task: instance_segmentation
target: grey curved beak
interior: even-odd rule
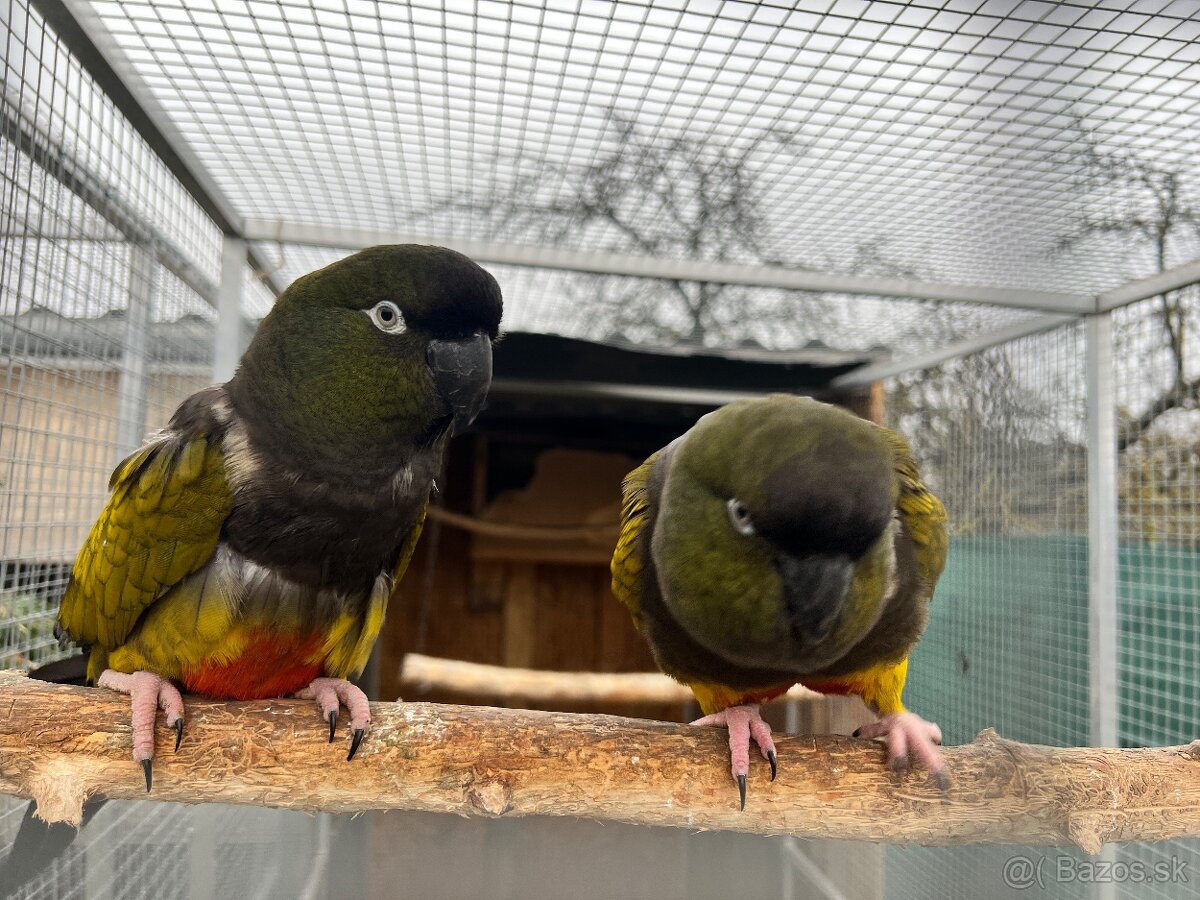
[[[472,337],[456,341],[431,340],[427,350],[426,358],[436,389],[450,407],[453,415],[453,434],[459,434],[469,427],[484,406],[492,377],[492,351],[490,338],[482,332],[476,332]]]

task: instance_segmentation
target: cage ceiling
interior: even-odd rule
[[[45,17],[70,40],[72,20],[112,70],[96,77],[105,94],[128,92],[146,116],[139,129],[227,233],[244,238],[276,286],[367,242],[413,240],[459,247],[492,267],[505,287],[509,327],[597,338],[620,336],[660,344],[670,336],[791,348],[816,340],[844,351],[887,347],[899,355],[933,352],[945,342],[1026,331],[1197,280],[1197,229],[1174,233],[1159,259],[1150,241],[1105,225],[1138,221],[1169,190],[1186,220],[1200,171],[1200,1],[1113,0],[1079,3],[954,0],[950,2],[562,2],[378,3],[359,0],[131,2],[34,0],[28,15]],[[686,328],[687,311],[670,313],[671,290],[698,283],[733,285],[706,331]],[[87,156],[92,135],[74,136],[69,112],[46,128],[49,144]],[[194,239],[182,255],[215,284],[218,256]],[[169,232],[171,210],[147,211]],[[695,228],[697,220],[722,219],[719,228]]]

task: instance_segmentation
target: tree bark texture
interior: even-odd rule
[[[778,737],[779,778],[770,783],[766,762],[753,761],[746,810],[739,811],[725,731],[615,717],[414,703],[373,703],[371,729],[354,760],[346,762],[348,733],[328,743],[328,726],[310,701],[217,702],[186,697],[186,730],[179,751],[173,753],[174,735],[159,715],[152,799],[191,803],[213,801],[328,812],[397,808],[485,816],[557,815],[665,826],[930,845],[977,843],[1074,844],[1093,854],[1105,843],[1200,836],[1200,744],[1151,749],[1054,748],[1016,743],[985,729],[972,744],[945,749],[952,785],[943,793],[921,771],[893,772],[886,767],[880,743],[841,737]],[[84,797],[147,798],[141,768],[132,758],[128,698],[102,689],[46,684],[12,672],[0,673],[0,791],[34,799],[46,820],[78,822]]]

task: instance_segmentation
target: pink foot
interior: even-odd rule
[[[142,764],[145,775],[147,791],[151,791],[152,777],[152,761],[154,754],[154,726],[157,709],[161,708],[166,715],[167,724],[176,731],[176,751],[183,735],[184,709],[180,692],[170,681],[152,672],[139,671],[129,674],[107,669],[97,679],[97,686],[114,690],[130,695],[132,709],[133,759]]]
[[[347,761],[352,760],[370,723],[370,709],[367,697],[358,687],[343,679],[321,677],[315,679],[305,688],[298,692],[295,696],[302,699],[314,699],[329,724],[329,740],[332,744],[335,735],[339,706],[345,705],[350,714],[350,722],[353,734]]]
[[[763,757],[769,761],[771,769],[771,781],[775,779],[777,772],[777,758],[770,727],[762,718],[758,703],[730,707],[717,713],[705,716],[692,722],[692,725],[727,727],[729,734],[729,745],[731,753],[731,771],[738,784],[741,808],[744,809],[746,796],[746,780],[749,769],[749,747],[751,739],[757,744]]]
[[[855,732],[855,737],[870,738],[886,736],[888,764],[894,769],[905,770],[909,768],[913,756],[930,773],[931,777],[943,790],[949,788],[949,778],[945,771],[945,761],[937,746],[942,740],[942,734],[938,725],[928,722],[910,711],[884,715],[878,722],[863,726]]]

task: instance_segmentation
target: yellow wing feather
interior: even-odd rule
[[[946,510],[938,497],[928,490],[921,480],[919,472],[908,445],[900,435],[888,429],[883,429],[893,450],[895,470],[899,481],[898,510],[913,540],[919,572],[925,587],[931,592],[945,565],[948,547]]]
[[[168,437],[144,446],[118,465],[110,480],[112,495],[80,550],[58,614],[59,623],[74,640],[110,651],[124,642],[145,610],[166,590],[203,566],[213,553],[232,502],[220,450],[201,435],[184,443]]]
[[[650,513],[647,488],[652,468],[662,451],[657,451],[629,473],[623,481],[623,500],[620,531],[611,564],[612,588],[614,594],[630,612],[636,626],[641,629],[640,579],[645,567],[640,551],[642,529],[649,525]]]

